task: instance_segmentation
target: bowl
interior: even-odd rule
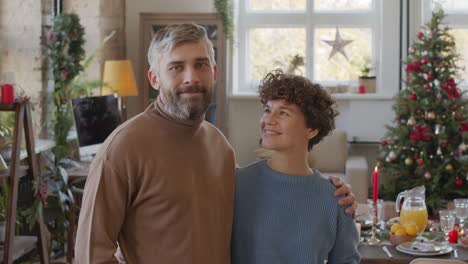
[[[390,234],[390,241],[392,244],[393,245],[398,245],[402,243],[414,240],[417,236],[413,236],[407,235],[406,236],[400,235]]]

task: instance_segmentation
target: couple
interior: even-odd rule
[[[202,27],[193,24],[171,25],[159,31],[153,39],[148,54],[150,66],[148,76],[152,86],[160,92],[157,100],[142,113],[117,128],[104,144],[92,163],[85,188],[78,228],[75,255],[77,263],[117,263],[114,253],[118,243],[127,263],[174,263],[219,264],[232,263],[246,264],[303,263],[322,263],[325,258],[330,263],[358,263],[357,233],[351,216],[344,214],[343,204],[352,206],[346,209],[351,213],[355,210],[354,198],[348,186],[335,181],[334,185],[321,177],[319,172],[309,168],[306,162],[308,150],[334,128],[334,102],[321,88],[302,77],[286,75],[279,71],[269,73],[260,86],[260,96],[265,109],[261,122],[263,147],[273,150],[273,158],[239,169],[236,177],[234,152],[222,133],[202,119],[210,102],[216,74],[213,47]],[[338,200],[334,193],[338,186],[337,195],[348,193],[348,197]]]

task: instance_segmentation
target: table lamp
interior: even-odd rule
[[[132,66],[131,61],[127,60],[106,60],[104,68],[103,80],[102,95],[108,95],[113,93],[117,93],[121,98],[121,111],[122,119],[124,122],[127,118],[127,107],[126,96],[138,96],[138,91]]]

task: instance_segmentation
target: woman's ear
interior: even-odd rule
[[[319,131],[320,130],[316,129],[309,128],[307,133],[307,137],[309,140],[315,137],[319,132]]]

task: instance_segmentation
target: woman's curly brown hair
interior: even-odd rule
[[[336,108],[335,100],[323,89],[321,85],[313,83],[308,79],[301,76],[286,74],[280,69],[276,69],[265,76],[259,87],[259,92],[261,103],[265,105],[268,101],[272,100],[283,99],[289,103],[296,104],[301,110],[305,117],[307,127],[319,130],[318,134],[308,142],[308,150],[311,150],[313,146],[317,144],[335,128],[335,117],[339,114]]]

